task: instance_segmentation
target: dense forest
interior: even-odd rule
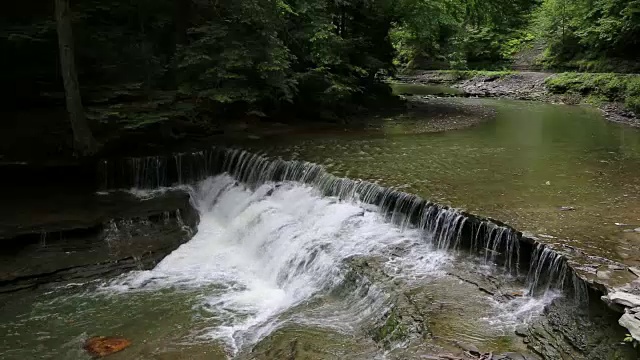
[[[434,69],[508,69],[519,54],[532,52],[530,65],[537,68],[589,71],[635,72],[640,51],[640,0],[246,0],[126,0],[103,1],[93,0],[31,0],[6,4],[0,24],[0,46],[2,50],[3,106],[21,108],[65,103],[72,116],[77,143],[91,140],[91,129],[109,124],[135,128],[177,117],[200,123],[215,122],[222,118],[254,114],[336,119],[389,97],[390,91],[384,80],[396,72],[411,68]],[[127,109],[112,105],[133,100],[143,102],[145,111]],[[94,145],[83,144],[84,152],[94,152]]]

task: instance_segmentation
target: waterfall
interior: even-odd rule
[[[342,201],[373,205],[391,223],[397,225],[402,229],[417,229],[434,248],[442,250],[454,250],[465,248],[482,255],[487,263],[492,263],[502,267],[511,274],[518,275],[522,263],[529,264],[527,279],[530,295],[543,289],[547,291],[554,288],[571,289],[579,299],[586,299],[586,285],[568,265],[566,258],[549,248],[530,239],[525,239],[521,233],[508,226],[455,209],[430,202],[417,196],[366,181],[341,178],[328,173],[322,166],[307,162],[276,159],[242,150],[215,147],[210,150],[156,157],[128,158],[115,161],[104,160],[99,170],[102,175],[102,183],[105,188],[123,187],[150,188],[196,183],[214,175],[228,174],[236,181],[254,190],[267,183],[284,183],[293,182],[311,186],[325,196],[334,197]]]
[[[144,291],[171,288],[194,292],[202,302],[201,317],[210,316],[210,326],[196,334],[207,340],[223,339],[233,354],[260,340],[287,321],[331,328],[342,331],[385,311],[386,296],[363,276],[350,276],[349,259],[360,257],[378,257],[396,270],[395,274],[428,279],[444,275],[440,268],[451,261],[451,256],[425,242],[422,233],[416,229],[402,229],[384,220],[378,212],[365,210],[357,204],[321,196],[317,189],[297,183],[267,183],[250,187],[238,182],[236,178],[225,174],[209,177],[191,186],[192,199],[201,216],[198,231],[192,239],[167,256],[153,270],[129,272],[106,286],[105,290],[119,292]],[[312,299],[330,296],[332,301],[319,301],[315,306]],[[402,248],[403,256],[393,258],[390,254]]]
[[[562,289],[572,293],[577,303],[583,304],[588,302],[588,291],[586,283],[578,277],[576,273],[572,271],[566,258],[545,244],[538,244],[535,249],[532,256],[529,272],[527,277],[528,293],[532,296],[541,292],[545,293],[554,288]]]

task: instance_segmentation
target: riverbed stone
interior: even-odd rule
[[[611,272],[609,271],[602,271],[598,270],[596,273],[596,275],[599,279],[603,279],[606,280],[611,278]]]
[[[574,207],[568,206],[564,206],[560,208],[560,211],[574,211],[577,209]]]
[[[506,353],[499,356],[494,356],[494,359],[509,360],[534,360],[534,358],[533,357],[522,354],[521,353],[509,352],[510,353]]]
[[[624,266],[615,264],[608,265],[608,267],[611,270],[618,271],[622,271],[628,269]]]
[[[439,84],[446,83],[463,91],[466,97],[489,97],[539,101],[551,103],[578,104],[584,100],[582,95],[559,95],[553,94],[546,88],[545,81],[556,75],[544,72],[520,72],[500,77],[479,75],[470,79],[460,80],[450,75],[443,75],[436,71],[421,71],[400,78],[406,82],[429,84]],[[636,114],[626,109],[623,103],[615,102],[606,102],[598,107],[607,119],[614,122],[629,124],[637,127],[640,122]]]
[[[518,325],[515,330],[515,334],[521,337],[525,337],[528,336],[528,330],[526,325],[522,324],[523,325]]]

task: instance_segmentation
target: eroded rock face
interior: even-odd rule
[[[100,358],[114,353],[119,352],[125,349],[131,345],[131,341],[124,338],[118,337],[110,337],[100,336],[98,337],[93,337],[87,340],[84,346],[85,350],[94,358]]]
[[[623,288],[611,292],[607,295],[602,297],[602,300],[606,303],[613,309],[620,312],[625,312],[618,321],[619,324],[627,329],[629,333],[635,340],[640,341],[640,294],[640,289],[637,288],[636,282],[634,282]]]
[[[169,191],[146,198],[140,198],[127,193],[101,194],[101,201],[87,205],[86,218],[82,218],[82,209],[62,209],[52,218],[46,221],[36,218],[33,223],[17,223],[17,217],[10,227],[7,223],[0,234],[20,233],[17,237],[0,239],[4,246],[0,256],[0,293],[14,291],[52,282],[89,279],[102,276],[115,275],[130,270],[151,268],[172,251],[192,237],[199,220],[197,211],[191,206],[189,195],[183,191]],[[30,219],[21,219],[26,222]]]
[[[625,335],[624,329],[616,325],[617,314],[602,306],[602,303],[592,302],[588,309],[584,307],[578,307],[569,301],[563,300],[556,302],[548,308],[546,316],[538,318],[529,328],[524,340],[528,343],[528,347],[545,359],[596,359],[600,360],[637,359],[638,353],[630,346],[621,343]]]

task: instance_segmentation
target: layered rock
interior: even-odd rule
[[[618,323],[622,326],[628,329],[629,333],[636,341],[640,341],[640,280],[636,280],[634,283],[630,284],[623,288],[614,291],[602,297],[602,299],[614,309],[624,312],[623,316],[619,319]]]
[[[0,242],[4,247],[0,260],[0,292],[8,292],[57,281],[84,280],[107,275],[113,275],[127,270],[151,268],[165,256],[191,237],[196,228],[198,217],[196,210],[191,206],[189,194],[183,191],[174,190],[159,193],[143,198],[124,192],[101,193],[76,208],[67,208],[52,213],[48,216],[37,216],[41,212],[45,213],[60,202],[47,203],[47,199],[37,199],[38,209],[28,206],[29,200],[12,216],[4,217],[0,229]]]

